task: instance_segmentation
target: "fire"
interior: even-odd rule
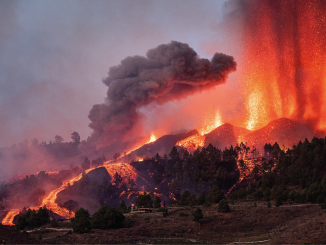
[[[196,149],[200,147],[204,147],[205,137],[205,135],[195,134],[197,135],[193,135],[185,139],[178,142],[177,143],[176,145],[187,149],[188,151],[192,152],[196,150]]]
[[[21,209],[13,209],[11,210],[10,210],[2,221],[2,224],[5,225],[14,225],[13,222],[14,217],[19,214],[20,210]]]
[[[283,117],[308,123],[316,129],[324,129],[326,124],[326,94],[325,90],[326,84],[325,50],[326,38],[326,2],[322,0],[276,0],[274,1],[246,1],[246,8],[244,16],[244,42],[242,62],[240,69],[240,75],[244,81],[244,94],[247,117],[246,127],[251,130],[266,125],[272,120]]]
[[[150,139],[148,143],[151,143],[156,141],[157,139],[155,135],[154,134],[153,132],[150,137]]]
[[[205,126],[200,129],[199,130],[199,131],[202,136],[209,133],[216,128],[222,125],[223,123],[219,112],[217,110],[215,117],[216,118],[211,118],[207,117],[202,121]]]
[[[104,166],[111,177],[113,182],[113,178],[116,173],[117,173],[123,178],[122,181],[125,181],[130,178],[131,179],[136,183],[138,175],[136,169],[129,164],[125,163],[111,163],[113,164],[104,165]]]

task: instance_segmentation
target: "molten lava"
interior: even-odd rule
[[[240,73],[245,85],[244,94],[248,117],[246,129],[256,129],[267,124],[274,119],[285,117],[310,124],[316,130],[326,129],[326,31],[326,0],[273,0],[255,1],[243,0],[242,4],[244,15],[244,32],[243,63]]]
[[[195,134],[197,135],[193,135],[185,139],[178,142],[177,143],[176,145],[182,147],[186,149],[190,152],[193,152],[200,147],[203,147],[205,142],[205,135],[203,136],[199,134]]]
[[[9,211],[2,221],[2,224],[5,225],[14,225],[13,222],[14,217],[19,214],[20,210],[21,209],[13,209]]]
[[[50,192],[42,201],[41,207],[45,205],[48,209],[61,216],[68,218],[72,218],[75,214],[74,212],[70,212],[65,208],[59,206],[55,203],[58,193],[62,191],[69,185],[73,185],[77,181],[78,181],[82,178],[83,174],[79,174],[79,175],[69,180],[64,181],[62,185],[58,188]],[[111,163],[99,166],[88,169],[85,172],[86,174],[93,170],[104,166],[113,180],[116,173],[122,176],[122,181],[127,181],[127,179],[132,179],[136,183],[138,177],[143,179],[135,169],[130,164],[122,163]],[[9,211],[5,217],[2,222],[3,225],[13,225],[13,220],[15,216],[19,214],[20,210],[18,209],[14,209]],[[39,207],[30,207],[30,209],[37,210]],[[129,193],[129,197],[130,195],[133,193]]]

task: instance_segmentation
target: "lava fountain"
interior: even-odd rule
[[[261,1],[243,0],[239,1],[243,15],[244,31],[244,41],[242,63],[240,73],[244,80],[244,92],[246,100],[247,118],[247,129],[256,129],[268,123],[272,120],[283,117],[307,123],[315,130],[326,130],[326,68],[325,64],[326,58],[326,0],[267,0]]]

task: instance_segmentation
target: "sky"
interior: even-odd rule
[[[168,0],[164,1],[148,0],[127,1],[81,0],[0,0],[0,147],[10,146],[15,143],[36,138],[40,141],[53,140],[56,135],[62,136],[65,141],[70,141],[71,132],[77,131],[84,141],[92,132],[89,125],[88,113],[94,104],[104,103],[107,88],[101,80],[107,76],[109,68],[118,64],[128,56],[140,55],[144,56],[148,50],[173,40],[186,43],[196,51],[200,57],[211,58],[216,51],[235,56],[236,61],[239,50],[237,42],[227,35],[223,26],[224,16],[231,6],[225,5],[227,0]],[[225,120],[235,115],[238,104],[223,106],[227,89],[237,89],[235,74],[226,85],[221,85],[219,96],[213,91],[177,102],[170,102],[162,107],[150,105],[139,110],[148,116],[147,127],[148,133],[163,123],[156,116],[158,112],[176,122],[175,117],[187,118],[182,125],[171,125],[167,130],[171,132],[193,127],[206,116],[195,112],[191,108],[200,111],[203,105],[213,108],[209,111],[224,110]],[[186,107],[190,110],[181,110]]]

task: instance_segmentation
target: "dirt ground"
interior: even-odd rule
[[[277,207],[267,208],[266,202],[260,202],[256,207],[251,203],[239,203],[231,206],[231,213],[217,213],[217,206],[206,207],[202,207],[204,217],[201,221],[200,225],[192,220],[192,213],[196,208],[186,208],[174,211],[164,218],[157,214],[129,214],[125,216],[131,223],[133,227],[111,230],[93,230],[87,234],[75,234],[69,231],[70,223],[60,224],[61,228],[66,230],[54,231],[43,229],[30,233],[29,237],[37,239],[41,236],[43,243],[69,244],[73,243],[94,244],[149,243],[153,244],[208,243],[239,244],[249,242],[256,242],[260,241],[261,244],[294,244],[311,243],[326,244],[326,238],[325,228],[326,220],[326,215],[325,210],[321,209],[318,205],[284,205]],[[7,243],[15,243],[17,239],[13,241],[9,239]],[[0,236],[4,227],[0,227]],[[6,227],[7,230],[12,227]],[[23,243],[29,243],[27,240]],[[183,216],[179,215],[183,212]]]

